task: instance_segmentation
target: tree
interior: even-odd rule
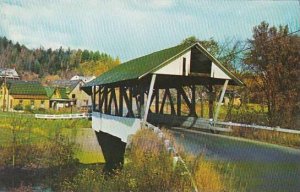
[[[42,75],[41,71],[41,67],[40,63],[37,59],[34,61],[33,70],[32,71],[38,74]]]
[[[93,53],[93,61],[98,61],[100,59],[100,55],[99,51],[97,51]]]
[[[200,41],[199,40],[199,39],[194,36],[191,36],[187,38],[182,41],[181,44],[192,44]]]
[[[181,44],[192,44],[198,42],[211,54],[215,57],[227,68],[231,70],[236,72],[239,67],[240,62],[238,60],[238,56],[239,52],[243,49],[243,47],[240,41],[234,41],[234,39],[225,39],[225,41],[221,43],[216,41],[212,38],[208,40],[200,40],[194,36],[190,36],[182,41]]]
[[[82,53],[81,56],[81,61],[84,62],[89,61],[90,57],[90,55],[89,51],[85,49]]]
[[[297,35],[288,36],[289,31],[288,26],[270,27],[268,23],[263,22],[259,25],[254,27],[253,32],[253,38],[249,40],[250,50],[245,56],[244,61],[250,71],[254,74],[253,78],[256,94],[263,93],[262,104],[266,104],[268,109],[268,118],[270,126],[280,126],[293,128],[297,127],[297,115],[299,112],[300,84],[299,80],[300,70],[300,57],[299,53],[300,47],[300,37]]]

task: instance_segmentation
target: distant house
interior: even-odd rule
[[[32,109],[37,109],[41,108],[45,109],[49,109],[49,102],[50,102],[49,98],[45,89],[40,82],[32,81],[22,81],[8,80],[5,84],[2,80],[0,95],[0,106],[2,110],[7,111],[11,111],[15,109],[21,110],[27,108],[25,107],[29,107]]]
[[[57,80],[52,82],[51,81],[50,86],[53,88],[61,88],[59,89],[55,89],[62,94],[66,94],[69,99],[70,99],[71,103],[67,104],[69,105],[69,104],[76,107],[80,109],[82,108],[86,108],[91,105],[91,101],[90,97],[80,88],[85,84],[82,80]],[[65,93],[62,92],[65,91]]]
[[[4,79],[7,78],[5,79],[19,80],[20,78],[20,77],[16,71],[15,69],[4,68],[0,68],[0,79]]]
[[[67,92],[66,88],[62,88],[58,87],[54,88],[55,87],[45,87],[48,96],[50,100],[49,106],[50,104],[50,108],[57,110],[61,108],[69,107],[73,105],[74,100],[69,98],[66,92]]]
[[[95,76],[80,76],[76,75],[74,76],[69,80],[80,80],[84,82],[85,83],[89,82],[96,78]]]

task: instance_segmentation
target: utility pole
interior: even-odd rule
[[[3,107],[2,105],[3,109],[3,113],[5,111],[6,103],[6,86],[7,88],[6,84],[7,86],[6,79],[6,69],[4,69],[4,84],[3,99]]]

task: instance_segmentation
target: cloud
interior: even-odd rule
[[[140,7],[145,6],[148,8],[153,9],[164,9],[172,7],[175,3],[175,1],[173,0],[146,0],[144,1],[135,1],[136,4],[140,6]]]
[[[299,27],[299,19],[300,12],[292,2],[282,2],[222,1],[199,1],[187,0],[183,1],[175,0],[147,0],[143,1],[135,0],[102,0],[55,0],[51,1],[35,0],[25,0],[6,1],[0,0],[0,35],[34,48],[42,46],[56,48],[61,46],[66,47],[97,50],[120,56],[123,61],[163,48],[177,44],[187,37],[193,35],[201,39],[213,37],[217,40],[221,41],[227,37],[234,37],[241,40],[251,37],[251,31],[253,26],[258,24],[263,20],[269,21],[272,25],[287,24]]]
[[[30,4],[25,6],[18,4],[12,4],[0,3],[1,6],[0,11],[2,13],[0,23],[1,27],[4,28],[5,34],[8,38],[26,45],[32,48],[43,46],[55,48],[62,46],[67,46],[63,43],[70,39],[68,33],[60,30],[60,29],[54,26],[58,24],[56,23],[58,22],[49,20],[52,16],[54,12],[48,7],[43,7],[39,5]]]
[[[151,2],[153,6],[160,8],[167,8],[171,7],[174,3],[174,1],[170,0],[152,0]]]

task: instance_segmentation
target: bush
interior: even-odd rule
[[[25,107],[25,111],[32,112],[34,107],[31,105],[26,105]]]
[[[38,111],[40,113],[45,113],[46,111],[46,109],[44,108],[38,108],[37,112]]]
[[[13,109],[17,111],[23,110],[23,106],[19,104],[17,105],[13,108]]]
[[[56,190],[61,180],[64,180],[77,173],[78,167],[78,160],[74,158],[75,145],[67,139],[59,134],[55,140],[49,140],[45,138],[41,143],[28,143],[18,140],[14,143],[10,143],[0,146],[0,169],[4,171],[0,175],[1,184],[8,188],[16,186],[23,182],[27,185],[31,184],[51,187],[51,189]],[[24,185],[19,188],[14,188],[13,191],[23,191]]]
[[[167,151],[162,140],[158,139],[157,135],[153,131],[147,129],[137,132],[134,137],[133,135],[130,151],[128,151],[128,155],[130,159],[130,164],[129,162],[125,170],[132,171],[131,175],[136,179],[139,191],[168,191],[175,186],[176,181],[173,180],[172,175],[173,177],[172,157]]]
[[[31,185],[27,186],[22,183],[21,184],[19,187],[12,188],[8,191],[13,192],[33,192],[34,191]]]
[[[230,106],[227,111],[227,115],[225,119],[225,121],[229,121],[234,122],[249,124],[253,124],[253,123],[261,125],[268,125],[267,113],[265,111],[264,107],[258,105],[252,104],[244,104],[239,107]]]
[[[206,160],[202,157],[197,162],[195,168],[194,174],[195,180],[197,184],[198,190],[202,192],[211,192],[209,191],[217,192],[226,191],[223,182],[221,174],[217,172],[214,164],[213,163]]]
[[[5,146],[0,147],[0,167],[8,167],[13,166],[14,161],[14,167],[21,168],[45,168],[63,166],[76,162],[76,159],[73,158],[74,154],[75,147],[74,143],[69,142],[65,137],[59,136],[56,141],[50,140],[52,141],[45,141],[42,143],[34,143],[36,144],[28,143],[12,143]]]
[[[233,131],[231,134],[234,136],[242,137],[255,140],[271,143],[281,145],[297,148],[299,149],[300,147],[300,135],[298,134],[286,133],[275,131],[263,130],[251,128],[241,127],[243,128],[237,127],[232,127]]]

